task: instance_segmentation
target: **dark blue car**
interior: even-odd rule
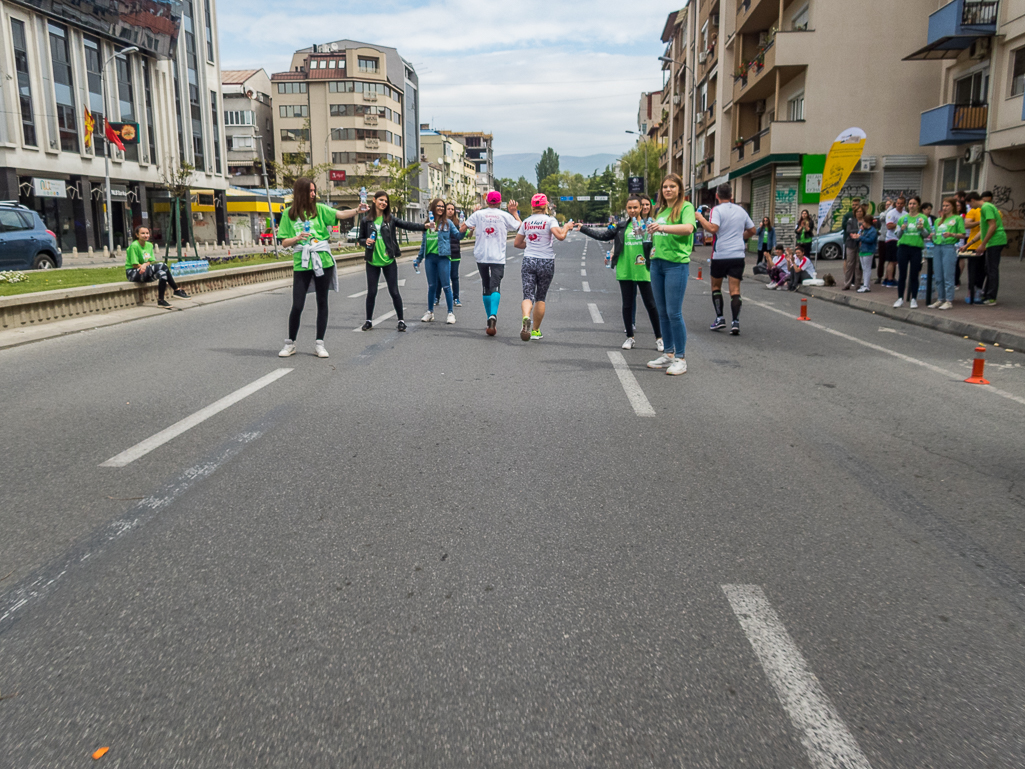
[[[38,214],[34,211],[16,203],[0,202],[0,271],[59,268],[62,264],[62,253],[58,245],[55,233],[47,229]]]

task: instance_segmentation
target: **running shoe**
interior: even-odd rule
[[[188,299],[192,297],[182,289],[178,289],[173,292],[176,297],[184,299]]]
[[[457,307],[461,307],[461,303],[457,297],[455,300],[454,298],[454,306]]]
[[[493,315],[488,317],[486,333],[490,336],[495,336],[497,332],[497,316]]]
[[[732,320],[730,331],[731,335],[736,336],[740,334],[740,327],[739,320]]]
[[[658,338],[656,341],[656,350],[660,353],[664,351],[664,342],[662,338]]]
[[[325,348],[322,340],[316,340],[315,345],[314,354],[319,358],[329,358],[329,354]]]
[[[916,309],[918,308],[918,304],[916,298],[912,298],[910,301],[909,305],[910,309]]]
[[[658,358],[647,363],[647,367],[653,369],[662,369],[666,368],[674,362],[675,358],[672,358],[666,355],[663,355]]]
[[[421,318],[421,322],[434,322],[434,312],[429,311]]]
[[[635,346],[635,339],[632,337],[628,337],[622,345],[622,349],[627,350],[633,349]]]
[[[159,299],[157,303],[158,306],[164,308],[170,309],[171,307],[170,303],[163,299]]]
[[[726,322],[724,317],[717,317],[714,322],[710,326],[710,330],[715,331],[720,330],[726,328]]]
[[[857,289],[857,293],[868,293],[872,290],[867,286],[863,285]]]
[[[530,334],[530,341],[539,341],[543,339],[543,335],[540,329],[532,330]]]
[[[687,364],[685,358],[675,358],[667,368],[665,373],[668,375],[675,376],[683,374],[687,372]]]
[[[777,288],[777,284],[773,282],[770,282],[764,287],[769,290],[773,290]]]
[[[903,297],[900,297],[894,302],[893,307],[895,308],[899,308],[903,306],[904,302],[904,301]]]
[[[405,332],[407,329],[407,325],[403,320],[399,320],[397,324],[397,332]]]
[[[456,323],[456,319],[455,314],[451,312],[447,314],[446,323],[449,324],[454,324]]]
[[[361,328],[362,331],[368,331],[372,329],[373,325],[372,321],[367,319]]]
[[[291,340],[287,340],[284,346],[278,354],[279,357],[289,357],[295,354],[297,350],[296,346]]]
[[[531,318],[525,316],[522,320],[520,335],[521,341],[527,341],[530,339],[531,323]]]
[[[949,301],[945,301],[944,303],[940,305],[938,309],[942,311],[943,310],[949,310],[953,308],[953,303]]]
[[[998,302],[994,299],[986,299],[981,303],[985,306],[995,306]]]

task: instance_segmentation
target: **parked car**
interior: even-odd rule
[[[356,242],[357,238],[358,238],[359,228],[358,226],[354,226],[347,232],[346,238],[348,242]]]
[[[812,256],[817,254],[819,258],[826,260],[833,260],[842,259],[844,255],[844,238],[842,232],[832,232],[815,237],[812,242]]]
[[[0,202],[0,270],[54,269],[62,266],[62,254],[55,233],[47,229],[38,214],[33,210],[14,202]]]

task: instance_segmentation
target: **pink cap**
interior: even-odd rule
[[[534,195],[531,200],[531,204],[532,208],[537,208],[546,207],[548,204],[548,200],[545,194],[538,193]]]
[[[500,204],[502,200],[501,194],[496,191],[491,191],[487,193],[486,200],[487,204]]]

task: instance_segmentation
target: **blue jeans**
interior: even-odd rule
[[[956,243],[947,245],[938,245],[933,248],[933,260],[934,272],[933,281],[938,300],[952,302],[954,298],[956,272],[958,256]]]
[[[450,258],[428,253],[425,260],[426,264],[426,274],[428,282],[428,310],[433,312],[435,301],[440,298],[440,289],[444,289],[449,313],[453,312],[453,296],[450,282],[451,268]]]
[[[661,259],[652,259],[650,265],[651,284],[660,323],[665,353],[674,353],[679,357],[685,357],[686,329],[682,314],[682,305],[689,276],[689,263],[676,263]]]

